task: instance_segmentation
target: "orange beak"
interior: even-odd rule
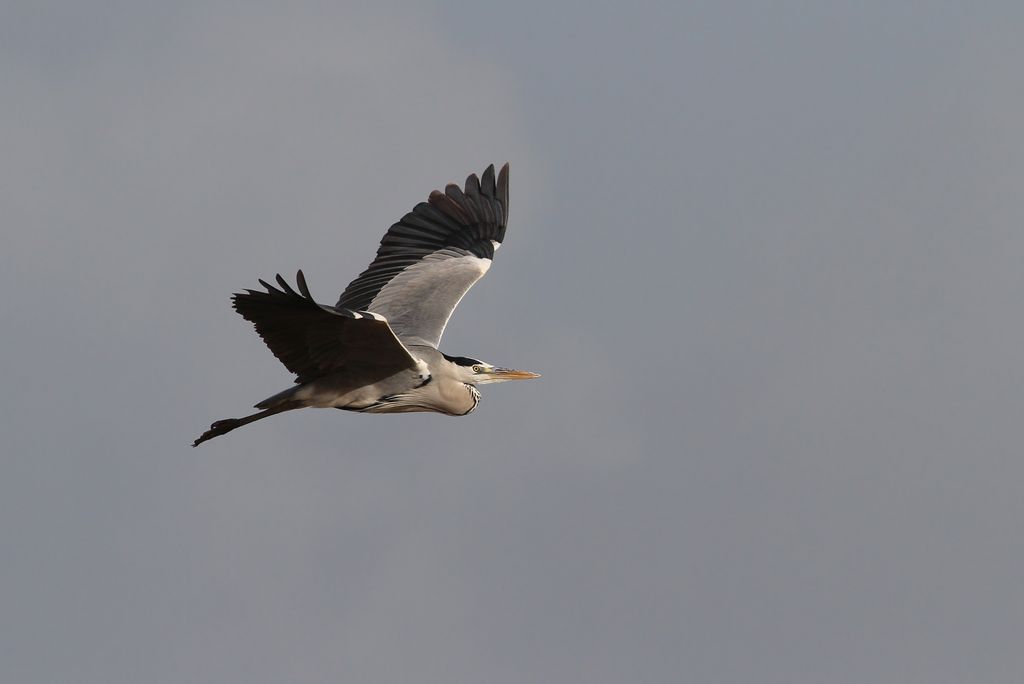
[[[531,379],[541,377],[540,374],[528,371],[500,368],[495,368],[490,374],[495,381],[516,380],[520,380]]]

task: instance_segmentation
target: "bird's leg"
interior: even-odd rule
[[[302,408],[302,404],[297,401],[288,401],[268,409],[240,418],[233,418],[218,420],[211,424],[210,428],[194,441],[192,446],[195,447],[208,440],[224,434],[242,426],[285,411]]]

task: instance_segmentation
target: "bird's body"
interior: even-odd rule
[[[508,164],[495,179],[493,165],[479,178],[471,174],[463,191],[454,184],[432,194],[386,232],[374,262],[347,287],[334,307],[315,303],[301,271],[297,275],[298,292],[278,274],[276,287],[260,280],[267,292],[248,290],[233,296],[234,309],[251,322],[277,358],[296,375],[296,385],[254,405],[260,412],[241,418],[216,421],[192,446],[273,414],[305,407],[332,408],[371,413],[433,412],[456,416],[469,414],[479,404],[478,384],[536,377],[535,373],[497,368],[475,359],[445,355],[436,348],[453,310],[471,286],[485,274],[505,234],[508,199]]]
[[[474,409],[480,396],[474,386],[464,383],[456,373],[449,372],[448,363],[441,352],[429,346],[409,346],[410,352],[418,358],[420,365],[414,369],[403,369],[396,371],[364,367],[333,373],[275,395],[257,404],[256,408],[268,408],[285,400],[299,401],[305,406],[319,408],[334,408],[369,413],[438,412],[453,415],[465,415]]]

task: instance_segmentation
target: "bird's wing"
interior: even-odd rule
[[[310,294],[303,274],[300,270],[297,275],[298,293],[280,275],[276,277],[280,290],[260,279],[267,292],[249,290],[233,295],[233,307],[245,318],[251,322],[272,352],[296,377],[296,383],[303,383],[344,368],[347,364],[357,363],[362,367],[378,367],[383,371],[417,367],[417,361],[393,333],[385,319],[378,314],[317,304]]]
[[[436,348],[452,312],[465,294],[488,270],[495,251],[504,238],[508,213],[508,185],[509,167],[506,163],[495,178],[494,165],[489,166],[478,180],[475,174],[468,176],[464,190],[450,183],[443,193],[437,190],[389,229],[381,241],[375,260],[342,293],[337,306],[350,309],[364,309],[385,316],[397,336],[407,344],[427,344]]]

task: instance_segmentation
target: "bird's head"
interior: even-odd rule
[[[539,374],[527,371],[496,367],[480,360],[467,357],[453,357],[445,355],[446,359],[455,365],[462,381],[466,383],[476,385],[502,382],[510,380],[522,380],[540,377]]]

